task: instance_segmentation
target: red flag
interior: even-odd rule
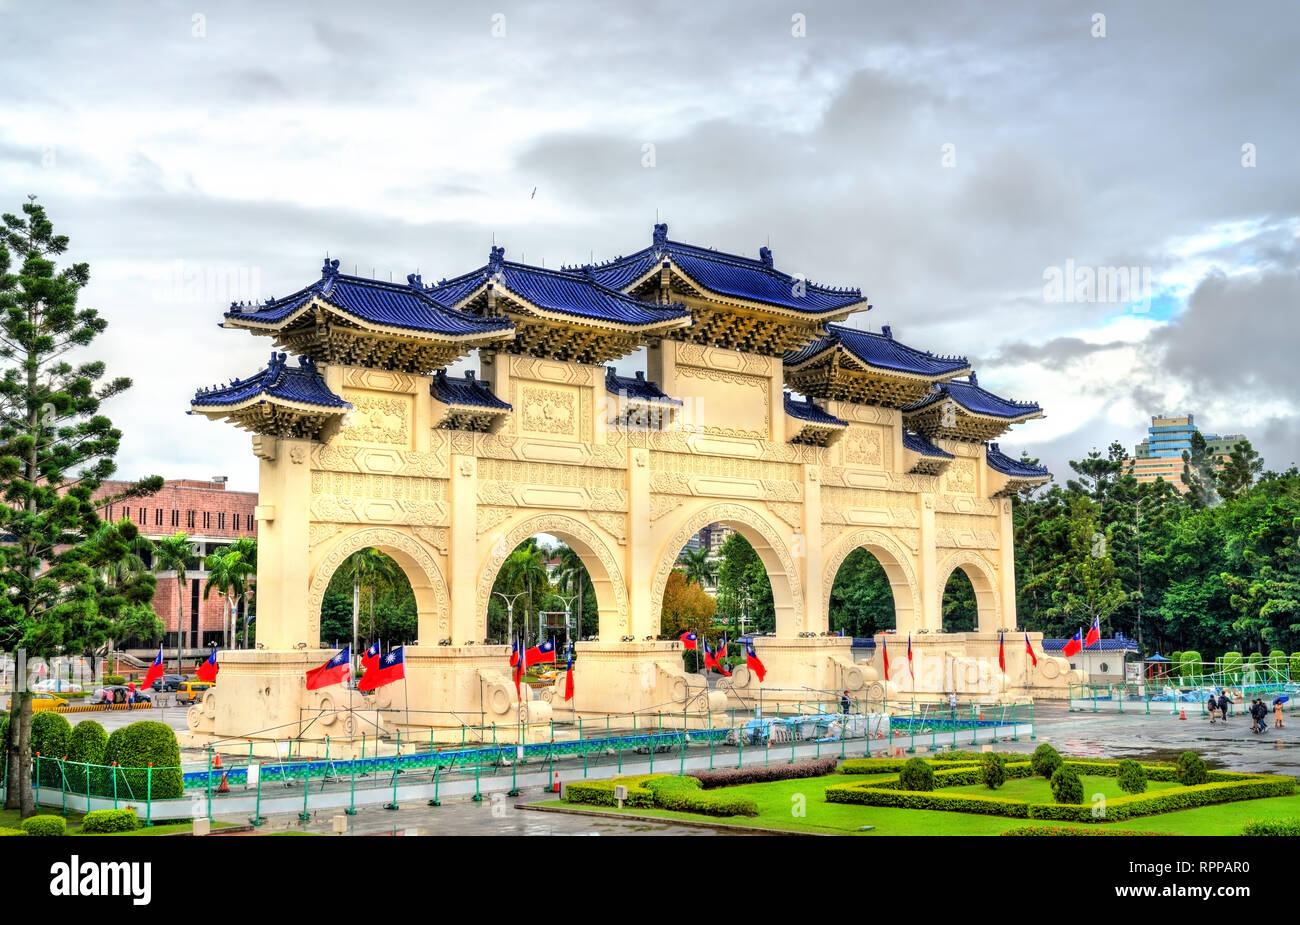
[[[1081,651],[1083,647],[1082,635],[1082,631],[1076,631],[1076,633],[1066,644],[1063,649],[1062,654],[1065,658],[1069,658]]]
[[[158,653],[154,661],[150,665],[144,678],[141,683],[141,688],[149,688],[155,681],[163,676],[164,670],[162,649],[160,645]]]
[[[1095,618],[1092,626],[1087,633],[1085,638],[1083,647],[1086,648],[1098,643],[1100,639],[1099,621]]]
[[[350,655],[350,643],[322,665],[306,672],[306,687],[309,691],[341,683],[348,680],[351,674]]]
[[[913,657],[910,632],[908,638],[907,658],[909,666],[909,674],[913,674]]]
[[[889,660],[887,648],[887,640],[882,636],[883,663],[884,665],[884,679],[887,683],[889,680]]]
[[[717,651],[715,659],[715,667],[718,672],[724,676],[731,677],[731,672],[727,670],[722,660],[726,653],[727,649],[725,635],[720,641],[719,648]]]
[[[701,644],[704,655],[704,665],[706,669],[714,668],[718,668],[718,662],[713,652],[709,647],[707,641],[702,641]]]
[[[527,650],[524,659],[525,667],[530,667],[535,664],[540,663],[555,663],[555,644],[553,640],[549,640]]]
[[[358,684],[358,690],[365,691],[370,691],[392,682],[404,679],[404,647],[400,646],[391,650],[379,660],[377,667],[368,670]]]
[[[697,649],[697,637],[695,633],[688,630],[683,632],[679,638],[683,645],[684,650],[692,650]]]
[[[1037,659],[1026,632],[1025,637],[1026,652],[1031,656],[1033,667],[1037,667]]]
[[[212,683],[216,681],[217,676],[219,669],[217,662],[217,651],[214,646],[209,657],[200,664],[196,671],[196,678],[201,681]]]
[[[571,653],[568,660],[564,699],[566,701],[573,699],[574,694],[574,682],[573,661]]]
[[[1006,673],[1004,646],[1004,635],[1000,635],[999,648],[999,664],[1001,672],[1004,674]]]
[[[760,683],[765,679],[765,668],[763,664],[759,659],[753,648],[752,643],[747,643],[745,656],[748,669],[756,675]]]

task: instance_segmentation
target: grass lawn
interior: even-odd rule
[[[970,814],[828,803],[823,800],[826,786],[850,780],[889,779],[897,775],[831,775],[826,777],[737,786],[727,791],[753,799],[759,807],[758,817],[732,817],[716,820],[694,814],[654,809],[619,810],[548,801],[542,805],[571,807],[588,810],[607,809],[610,813],[699,822],[716,821],[730,825],[824,834],[905,835],[997,835],[1006,830],[1028,825],[1056,826],[1062,823]],[[1300,818],[1300,794],[1295,796],[1236,802],[1099,825],[1123,831],[1139,830],[1184,835],[1237,835],[1248,819]],[[1033,784],[1032,779],[1010,782],[997,792],[1002,795],[1014,783]],[[858,828],[864,825],[875,825],[873,832],[859,833]],[[1165,782],[1148,782],[1151,789],[1172,785]],[[1093,776],[1086,775],[1085,793],[1109,791],[1087,790]],[[989,791],[981,785],[971,788],[944,788],[950,791],[967,789]],[[805,813],[802,817],[794,815],[801,802]],[[1096,782],[1115,781],[1110,778],[1095,778]]]
[[[981,784],[942,788],[942,793],[965,793],[1047,803],[1054,802],[1049,781],[1041,777],[1031,777],[1008,781],[994,792]],[[1117,778],[1091,775],[1080,775],[1085,797],[1090,800],[1093,794],[1102,793],[1107,799],[1130,796],[1119,787]],[[1179,786],[1178,782],[1148,781],[1147,788],[1148,793]]]
[[[110,833],[81,833],[80,828],[83,814],[70,812],[66,817],[67,834],[85,837],[101,837],[150,836],[165,835],[191,831],[192,823],[188,821],[159,824],[146,828],[142,827],[132,832]],[[0,828],[18,829],[22,827],[18,811],[0,809]],[[231,827],[236,823],[213,821],[212,830]],[[47,806],[43,814],[58,815],[57,811],[53,811]]]

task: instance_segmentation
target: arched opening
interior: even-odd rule
[[[897,628],[896,604],[889,577],[878,559],[867,548],[857,547],[850,552],[838,569],[831,587],[829,603],[829,631],[856,637],[868,637],[882,631]]]
[[[941,608],[942,631],[948,633],[974,632],[978,624],[978,609],[974,588],[964,569],[958,568],[951,573],[944,590]]]
[[[385,649],[414,643],[418,637],[418,614],[414,590],[404,570],[393,557],[374,547],[366,547],[348,555],[330,577],[320,607],[320,625],[319,642],[322,647],[333,648],[354,642],[358,651],[374,641],[380,641]]]
[[[580,553],[572,546],[548,534],[535,534],[520,542],[501,563],[493,582],[487,613],[487,642],[510,645],[515,638],[530,646],[552,639],[557,643],[557,658],[565,658],[572,643],[598,633],[599,613],[597,592]]]
[[[736,504],[717,504],[703,507],[683,517],[666,543],[652,589],[650,635],[675,635],[664,628],[664,614],[669,582],[675,572],[682,574],[673,586],[695,583],[685,581],[687,569],[699,572],[691,563],[700,554],[693,549],[700,543],[708,544],[716,609],[710,625],[720,635],[725,628],[729,639],[747,633],[771,633],[790,638],[802,629],[803,594],[794,558],[779,522],[760,511]]]

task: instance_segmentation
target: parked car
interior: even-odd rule
[[[50,710],[59,710],[67,706],[68,701],[64,699],[48,693],[38,693],[33,696],[31,708],[33,713]]]
[[[108,700],[119,704],[126,703],[129,691],[126,685],[110,685],[96,690],[94,694],[94,700],[101,704]],[[147,692],[137,689],[135,693],[135,703],[151,703],[152,699]]]
[[[180,684],[186,680],[184,676],[179,674],[165,674],[152,683],[151,689],[156,692],[171,692],[176,691]]]
[[[200,699],[203,693],[215,685],[213,683],[197,681],[185,681],[180,684],[176,691],[176,699],[178,703],[193,703]]]
[[[81,693],[83,689],[81,683],[60,679],[48,679],[35,683],[32,687],[33,692],[46,693]]]

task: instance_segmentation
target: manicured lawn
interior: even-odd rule
[[[102,833],[111,837],[134,836],[152,836],[172,834],[180,832],[189,832],[192,828],[192,822],[181,822],[155,825],[147,828],[142,827],[132,832],[114,833]],[[67,834],[84,837],[101,837],[101,833],[82,833],[79,829],[82,821],[82,814],[70,812],[66,817]],[[17,811],[0,809],[0,828],[21,829],[21,820]],[[213,821],[212,826],[213,830],[230,827],[235,823]],[[57,811],[52,812],[50,807],[45,807],[42,814],[58,815]]]
[[[943,793],[966,793],[1045,803],[1054,802],[1049,781],[1041,776],[1008,781],[994,792],[982,784],[943,788]],[[1092,775],[1080,775],[1085,796],[1090,800],[1094,794],[1101,793],[1108,799],[1129,796],[1118,785],[1118,778]],[[1179,786],[1176,782],[1148,781],[1147,793]]]
[[[729,825],[828,834],[907,835],[998,835],[1005,830],[1028,825],[1054,826],[1060,823],[971,814],[825,803],[824,794],[826,786],[852,780],[891,779],[894,775],[831,775],[825,777],[738,786],[727,790],[754,800],[760,809],[758,817],[731,817],[715,821]],[[1101,824],[1122,831],[1140,830],[1185,835],[1212,835],[1239,834],[1247,819],[1300,818],[1300,794],[1288,797],[1243,801]],[[697,822],[712,821],[698,815],[655,809],[627,809],[621,814]],[[1091,781],[1114,783],[1114,779],[1085,776],[1085,793],[1110,791],[1087,789]],[[589,810],[597,808],[550,801],[543,804]],[[1033,784],[1031,779],[1009,783],[998,791],[1000,796],[1012,783]],[[875,826],[874,831],[862,833],[858,831],[863,824]],[[1172,786],[1164,782],[1149,782],[1149,787]],[[989,791],[981,785],[973,788],[945,788],[950,790],[967,789]],[[805,816],[795,815],[802,805]],[[1115,788],[1115,796],[1123,794]]]

